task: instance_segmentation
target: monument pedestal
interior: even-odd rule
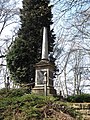
[[[47,95],[51,95],[55,96],[56,95],[56,91],[53,86],[53,79],[54,65],[47,60],[41,60],[40,62],[36,64],[36,68],[35,79],[35,86],[32,90],[33,93]]]
[[[44,27],[43,31],[43,35],[42,50],[42,57],[40,62],[36,64],[36,68],[35,79],[35,86],[32,90],[33,93],[40,94],[44,94],[45,96],[48,95],[56,95],[56,91],[53,86],[53,75],[55,67],[54,64],[50,63],[48,59],[48,42],[47,29],[48,28]]]

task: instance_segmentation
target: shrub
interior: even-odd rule
[[[90,94],[83,94],[79,95],[71,96],[67,97],[67,101],[70,102],[90,102]]]
[[[29,94],[31,92],[27,89],[23,88],[13,89],[11,89],[7,91],[6,88],[4,88],[0,90],[0,98],[3,97],[16,97],[14,96],[18,97],[22,96],[26,94]]]
[[[35,118],[37,120],[39,120],[42,114],[43,113],[39,113],[41,112],[39,111],[41,107],[46,106],[50,101],[50,103],[54,101],[54,98],[53,97],[49,97],[48,95],[48,97],[32,94],[27,94],[23,95],[23,92],[18,91],[21,89],[17,89],[19,90],[14,91],[16,90],[12,90],[12,92],[8,97],[4,97],[0,99],[0,120],[2,120],[6,118],[9,119],[13,119],[13,117],[18,117],[17,119],[19,120],[23,119],[23,120]],[[11,92],[11,91],[8,91],[10,92]],[[11,97],[12,96],[14,97]],[[18,113],[18,116],[17,115]]]
[[[0,89],[0,97],[6,94],[7,92],[6,93],[6,88],[2,88],[4,89]]]
[[[14,96],[18,97],[17,96],[19,97],[29,93],[27,89],[20,88],[18,89],[11,89],[8,93],[8,97],[16,97]]]

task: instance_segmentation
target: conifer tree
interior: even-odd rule
[[[49,41],[48,43],[49,49],[49,53],[53,51],[55,35],[53,34],[53,30],[50,30],[50,25],[52,25],[52,15],[51,10],[52,6],[49,5],[50,1],[48,0],[23,0],[23,7],[20,11],[21,27],[18,32],[18,36],[15,40],[15,41],[9,51],[7,55],[7,64],[10,71],[12,77],[16,82],[23,83],[29,83],[35,79],[35,67],[34,67],[36,63],[40,61],[41,57],[41,52],[43,31],[42,31],[44,26],[47,27],[48,31],[48,37]]]

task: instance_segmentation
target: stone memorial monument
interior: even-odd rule
[[[33,93],[40,94],[44,94],[45,96],[48,95],[56,95],[56,91],[53,86],[53,73],[55,68],[54,64],[50,63],[50,61],[48,59],[48,42],[47,29],[48,28],[44,27],[43,31],[43,35],[42,50],[42,54],[41,61],[38,63],[37,63],[35,67],[36,67],[35,76],[35,86],[32,90]]]

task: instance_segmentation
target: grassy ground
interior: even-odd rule
[[[64,120],[75,120],[78,116],[78,120],[82,119],[81,118],[81,116],[73,109],[69,108],[69,105],[65,102],[61,102],[57,97],[47,96],[48,97],[33,94],[29,94],[29,91],[28,91],[24,89],[20,89],[14,90],[16,89],[9,90],[7,93],[5,89],[1,89],[3,90],[0,90],[0,120],[63,120],[64,117]]]

